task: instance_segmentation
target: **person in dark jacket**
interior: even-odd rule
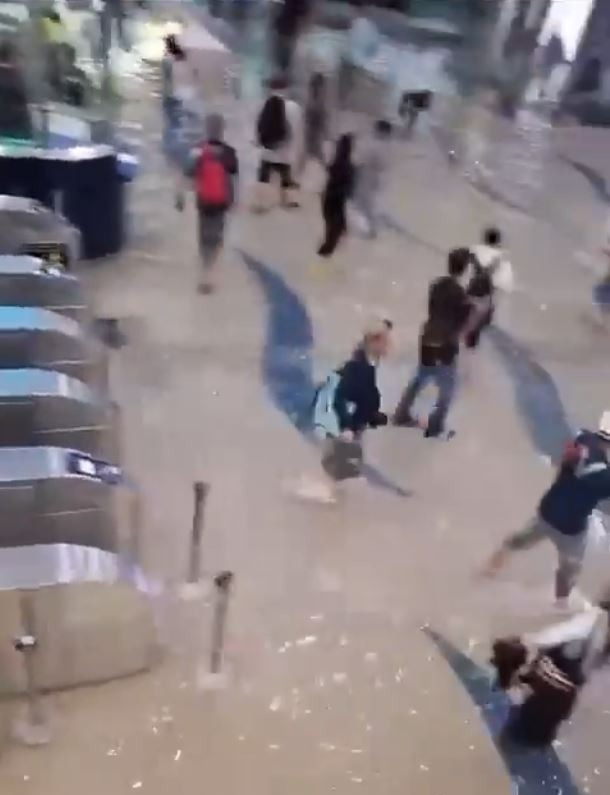
[[[353,192],[355,180],[355,168],[352,161],[353,139],[352,134],[344,134],[338,141],[334,157],[328,169],[328,176],[326,186],[322,198],[322,211],[325,224],[325,232],[324,239],[318,250],[318,256],[325,258],[332,256],[340,240],[347,230],[346,208],[347,202]]]
[[[445,434],[446,419],[455,393],[460,335],[469,316],[471,305],[462,283],[467,274],[471,261],[471,252],[465,248],[451,250],[448,257],[448,274],[433,282],[429,290],[428,317],[423,326],[420,338],[420,361],[416,372],[402,395],[394,415],[394,425],[406,427],[421,427],[420,422],[412,415],[412,407],[421,390],[431,381],[436,385],[438,392],[436,405],[424,426],[426,437],[439,437]]]
[[[381,320],[370,325],[349,360],[333,375],[336,385],[332,399],[332,428],[326,427],[322,459],[322,468],[325,476],[323,482],[303,482],[298,488],[298,496],[326,503],[334,503],[337,499],[337,483],[360,475],[362,460],[362,437],[367,428],[376,428],[387,424],[387,416],[380,411],[381,398],[376,379],[377,366],[389,351],[392,323],[388,320]]]
[[[487,576],[493,576],[506,564],[507,560],[514,551],[529,549],[546,539],[550,540],[556,547],[559,562],[555,582],[556,603],[559,608],[569,606],[569,601],[581,570],[586,549],[589,525],[594,509],[602,501],[610,498],[610,410],[603,415],[597,432],[581,431],[567,447],[554,482],[544,495],[539,505],[536,517],[530,521],[524,529],[508,537],[492,556],[485,569]]]

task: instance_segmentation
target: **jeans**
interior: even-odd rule
[[[587,545],[588,532],[584,531],[574,535],[562,534],[538,515],[529,522],[525,528],[507,538],[503,546],[512,551],[518,551],[532,548],[544,540],[550,540],[556,548],[558,557],[558,565],[555,581],[555,594],[557,599],[564,599],[569,596],[575,585],[582,568]]]
[[[421,391],[429,382],[433,382],[437,388],[438,394],[435,407],[428,419],[427,431],[429,435],[437,435],[443,432],[449,409],[455,393],[457,377],[456,365],[455,363],[448,365],[419,365],[417,371],[404,392],[397,408],[395,418],[398,423],[409,419],[413,404]]]

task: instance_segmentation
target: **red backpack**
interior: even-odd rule
[[[204,207],[214,210],[224,210],[228,208],[231,200],[228,174],[222,158],[222,151],[212,145],[206,144],[203,148],[198,160],[195,174],[196,192],[198,200]]]

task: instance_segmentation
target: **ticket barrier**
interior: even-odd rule
[[[119,462],[118,408],[106,398],[95,392],[82,382],[56,371],[28,368],[0,371],[0,447],[29,446],[49,446],[75,448],[114,463]]]
[[[95,388],[102,390],[108,387],[108,358],[104,347],[74,320],[46,309],[23,307],[0,306],[0,369],[11,369],[27,367],[54,370],[78,379]]]
[[[12,639],[21,636],[35,639],[34,663],[37,689],[44,691],[113,679],[148,669],[156,659],[158,649],[150,598],[151,588],[134,562],[132,552],[139,531],[134,489],[127,483],[120,468],[81,452],[54,447],[0,448],[0,570],[0,663],[4,695],[24,692],[27,684],[22,655],[11,648]],[[28,627],[24,626],[24,600],[28,600]]]
[[[82,322],[88,321],[89,313],[81,285],[78,279],[64,270],[35,257],[6,255],[0,257],[0,306],[23,307],[37,307],[53,311]]]

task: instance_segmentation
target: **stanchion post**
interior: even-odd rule
[[[214,580],[215,592],[215,598],[211,640],[210,669],[210,674],[218,674],[221,668],[223,656],[226,622],[227,617],[229,600],[234,577],[233,573],[229,571],[223,571],[215,576]]]
[[[22,629],[22,635],[14,639],[14,649],[23,655],[26,684],[26,699],[25,712],[23,718],[15,723],[13,731],[14,737],[27,745],[43,745],[50,742],[51,737],[43,709],[36,673],[35,657],[38,641],[35,632],[35,622],[33,598],[33,593],[23,591],[20,595],[20,602]]]
[[[209,484],[197,480],[194,484],[194,504],[189,556],[187,579],[187,583],[195,583],[199,582],[201,575],[201,546],[203,527],[205,504],[207,496],[209,492]]]

